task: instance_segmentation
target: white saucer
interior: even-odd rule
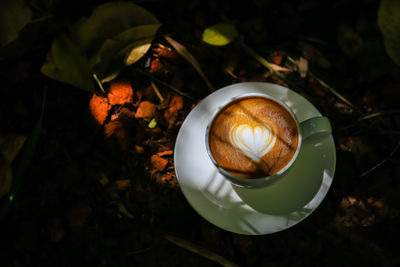
[[[275,84],[267,83],[248,82],[231,85],[223,88],[209,95],[191,111],[182,125],[176,140],[174,159],[177,178],[184,195],[193,208],[208,221],[221,228],[235,233],[255,235],[274,233],[288,228],[300,222],[314,211],[326,196],[333,179],[336,162],[335,147],[332,135],[325,136],[324,139],[311,137],[304,142],[300,151],[298,158],[285,177],[267,187],[255,189],[247,189],[233,185],[221,175],[211,161],[207,153],[205,143],[205,133],[208,122],[216,109],[229,101],[234,96],[252,92],[266,93],[284,101],[294,112],[300,122],[322,114],[306,99],[293,91]]]

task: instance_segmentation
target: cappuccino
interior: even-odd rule
[[[211,155],[217,165],[232,175],[241,178],[248,178],[248,179],[265,177],[273,175],[277,173],[287,165],[295,155],[299,140],[299,131],[297,123],[292,114],[281,104],[271,99],[260,96],[250,96],[237,99],[233,101],[219,111],[215,116],[209,128],[208,143]]]

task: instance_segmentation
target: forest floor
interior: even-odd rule
[[[273,82],[292,89],[313,103],[332,123],[337,159],[336,171],[331,188],[320,206],[302,222],[284,231],[269,235],[251,236],[235,234],[216,227],[201,217],[188,203],[181,191],[175,175],[173,157],[175,140],[183,121],[189,113],[210,91],[206,84],[190,64],[177,53],[161,34],[157,35],[149,52],[135,66],[152,75],[156,80],[137,72],[127,71],[105,88],[107,94],[86,92],[52,80],[39,73],[54,33],[46,32],[28,48],[16,43],[0,57],[2,98],[0,106],[0,129],[2,133],[30,135],[43,114],[35,153],[12,200],[1,199],[2,208],[11,202],[0,222],[0,266],[220,266],[221,258],[208,259],[207,255],[214,253],[239,266],[394,266],[400,264],[399,246],[400,238],[400,153],[399,70],[386,55],[381,36],[376,24],[378,1],[343,1],[333,4],[329,1],[263,1],[236,3],[192,0],[175,2],[145,1],[139,4],[156,16],[163,25],[159,31],[170,35],[192,53],[215,88],[246,81]],[[246,44],[270,62],[288,70],[283,77],[278,77],[234,43],[224,47],[215,47],[202,42],[202,30],[225,19],[234,21]],[[55,1],[54,14],[72,19],[88,14],[100,1],[87,1],[81,11],[75,12],[77,1]],[[190,94],[191,99],[169,89],[165,84]],[[182,241],[186,247],[177,246],[171,239]],[[187,248],[198,249],[198,254]]]

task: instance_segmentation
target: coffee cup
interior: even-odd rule
[[[298,157],[300,149],[304,144],[304,140],[320,134],[331,134],[331,126],[329,120],[322,116],[311,118],[300,123],[292,109],[281,100],[264,93],[249,93],[234,97],[227,103],[218,108],[211,117],[206,129],[205,144],[209,157],[218,170],[227,180],[236,185],[249,188],[255,188],[270,185],[285,176]]]

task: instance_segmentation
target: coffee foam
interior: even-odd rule
[[[268,125],[260,125],[252,126],[248,124],[235,124],[231,129],[229,136],[231,143],[244,154],[256,162],[260,162],[263,156],[269,152],[274,145],[276,141],[276,136]]]
[[[248,97],[234,101],[232,104],[222,109],[216,116],[210,128],[209,143],[210,151],[218,165],[234,175],[239,177],[250,178],[262,177],[272,175],[278,172],[287,165],[295,153],[298,143],[298,134],[297,123],[289,112],[280,104],[267,98],[255,96],[256,97]]]

